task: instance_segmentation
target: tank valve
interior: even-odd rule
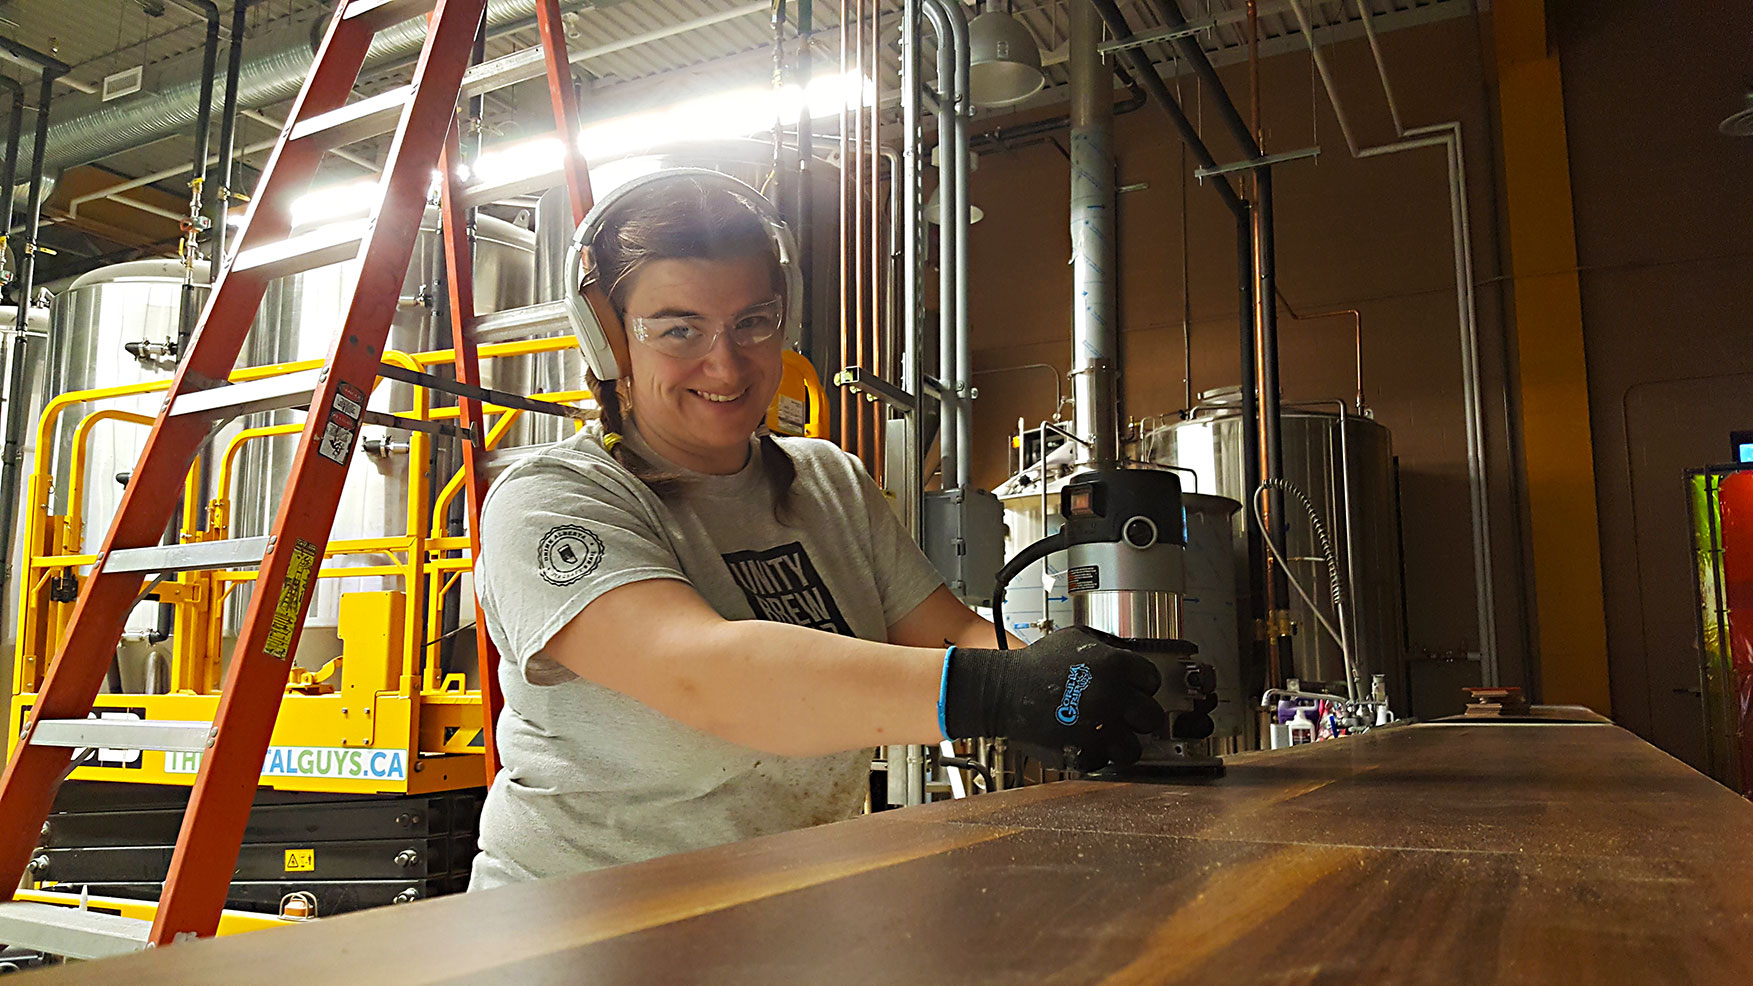
[[[367,438],[363,440],[361,447],[366,454],[377,457],[386,457],[393,454],[404,454],[409,452],[411,447],[407,441],[396,441],[386,437]]]
[[[176,359],[179,345],[174,341],[164,341],[138,340],[125,343],[124,348],[127,352],[141,362],[156,362]]]

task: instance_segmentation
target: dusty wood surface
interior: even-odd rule
[[[913,809],[550,882],[435,900],[35,974],[25,982],[186,983],[832,983],[1544,983],[1753,984],[1753,806],[1614,725],[1430,724],[1234,760],[1226,778],[1178,786],[1071,782]]]

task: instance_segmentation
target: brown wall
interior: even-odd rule
[[[1554,26],[1563,72],[1589,383],[1614,712],[1619,720],[1695,766],[1703,757],[1697,654],[1681,474],[1684,469],[1730,459],[1728,431],[1753,427],[1753,149],[1753,139],[1723,137],[1715,129],[1753,83],[1753,9],[1746,4],[1676,4],[1653,0],[1620,0],[1614,3],[1572,3],[1556,9]]]
[[[1280,290],[1299,312],[1355,307],[1363,313],[1365,384],[1377,419],[1391,430],[1401,472],[1410,650],[1417,653],[1477,650],[1464,421],[1445,156],[1435,148],[1364,160],[1351,159],[1326,98],[1313,91],[1307,50],[1264,60],[1261,76],[1268,151],[1321,145],[1321,157],[1275,168]],[[1186,182],[1193,391],[1239,383],[1234,223],[1212,190],[1197,184],[1163,112],[1151,105],[1116,119],[1117,184],[1149,184],[1118,199],[1124,411],[1135,418],[1183,409],[1180,180]],[[972,179],[971,200],[987,211],[971,238],[973,340],[977,387],[974,480],[990,487],[1005,476],[1007,435],[1020,415],[1034,422],[1052,410],[1051,380],[1042,372],[982,373],[1038,361],[1069,368],[1068,162],[1051,144],[984,152]],[[1496,285],[1495,202],[1487,79],[1490,71],[1489,25],[1468,17],[1391,32],[1381,39],[1407,126],[1461,120],[1466,141],[1476,272],[1481,281],[1479,322],[1486,394],[1504,393],[1503,318]],[[1508,683],[1523,682],[1527,648],[1518,590],[1517,514],[1511,499],[1506,401],[1487,399],[1500,621],[1500,663]],[[1287,402],[1351,397],[1355,388],[1349,323],[1342,318],[1300,323],[1280,320],[1283,390]],[[1362,144],[1384,143],[1394,134],[1367,45],[1352,39],[1327,48],[1350,119]],[[1207,106],[1204,133],[1220,162],[1239,158]],[[1246,67],[1220,70],[1239,105],[1246,105]],[[1191,116],[1195,85],[1190,76],[1181,80]]]

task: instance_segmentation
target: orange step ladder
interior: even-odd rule
[[[556,0],[537,3],[544,53],[522,51],[471,67],[471,51],[487,0],[344,0],[338,6],[281,138],[266,166],[231,258],[225,263],[71,617],[71,622],[0,784],[0,880],[18,887],[76,747],[201,752],[203,756],[154,922],[20,901],[0,904],[0,940],[78,958],[102,957],[216,932],[305,615],[362,421],[462,435],[472,547],[477,550],[483,476],[478,468],[484,403],[582,418],[578,408],[481,389],[473,331],[490,317],[474,317],[465,209],[540,184],[525,176],[516,189],[461,185],[456,178],[456,99],[547,74],[567,152],[563,173],[545,176],[546,185],[566,181],[576,221],[590,205]],[[212,724],[87,719],[129,613],[153,574],[253,566],[260,569]],[[269,536],[163,546],[158,544],[194,459],[223,424],[239,415],[285,408],[309,408],[290,477]],[[228,382],[268,283],[274,278],[355,259],[361,264],[325,366],[302,373],[239,383]],[[425,208],[435,165],[444,169],[442,206],[457,372],[455,382],[379,363]],[[292,236],[291,205],[307,188],[326,150],[393,132],[377,204],[365,220]],[[347,102],[376,31],[426,13],[427,39],[408,86]],[[386,416],[364,408],[377,377],[401,380],[458,395],[461,428]],[[500,704],[494,654],[477,610],[489,772],[496,764],[490,732]]]

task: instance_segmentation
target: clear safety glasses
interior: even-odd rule
[[[665,355],[682,359],[702,358],[711,351],[720,335],[727,334],[737,347],[750,347],[771,341],[781,334],[784,310],[782,301],[775,301],[746,310],[727,322],[702,316],[628,317],[627,323],[630,333],[635,339]]]

